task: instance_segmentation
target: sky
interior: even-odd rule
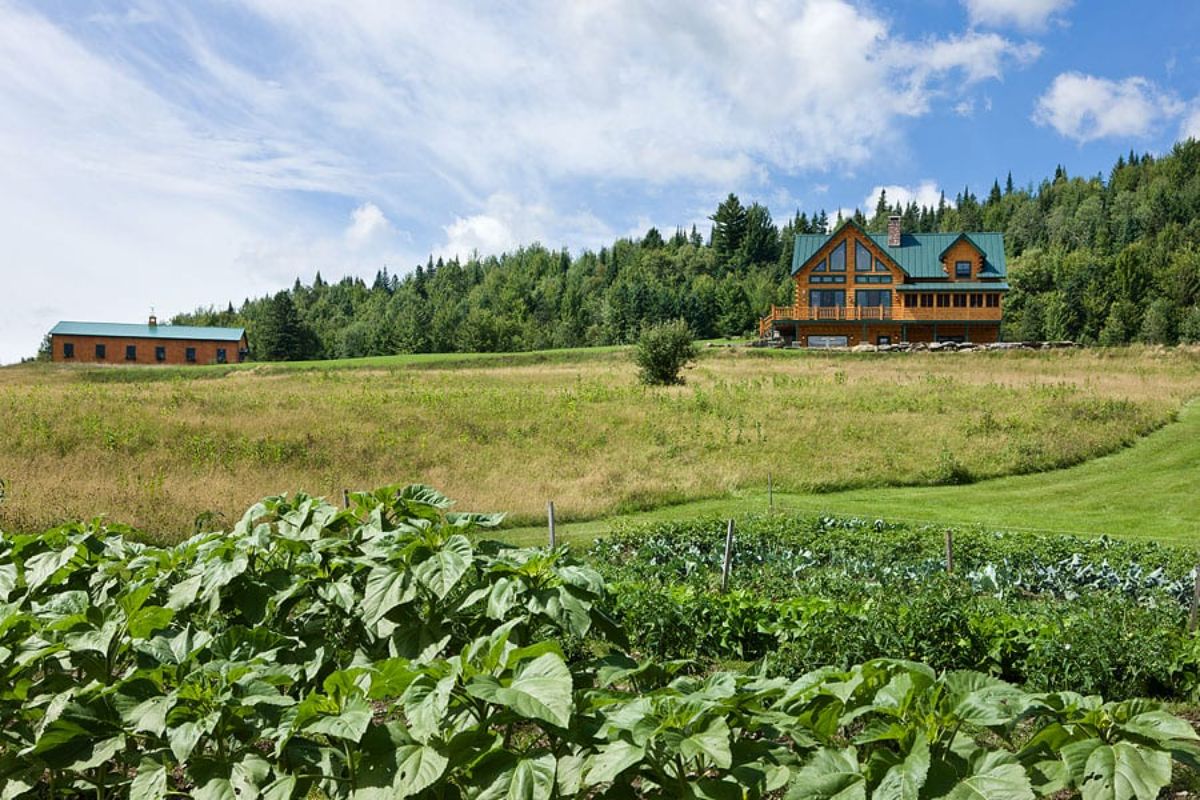
[[[1071,175],[1106,175],[1119,153],[1167,153],[1176,140],[1200,134],[1200,3],[1191,0],[1133,3],[1110,0],[723,0],[719,2],[604,0],[457,3],[446,0],[217,0],[184,3],[0,0],[0,364],[34,355],[45,332],[61,319],[134,322],[261,295],[313,277],[406,273],[429,257],[496,253],[534,242],[578,252],[656,227],[665,232],[695,224],[707,236],[709,216],[726,193],[768,206],[779,223],[798,210],[872,209],[881,187],[891,200],[933,203],[968,186],[980,196],[1010,172],[1018,186],[1038,183],[1062,163]]]

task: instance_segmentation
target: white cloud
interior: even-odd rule
[[[1200,104],[1195,104],[1190,113],[1185,118],[1181,129],[1180,138],[1183,139],[1192,138],[1200,140]]]
[[[864,199],[862,205],[863,210],[868,216],[872,215],[878,202],[881,191],[886,191],[888,205],[894,207],[898,201],[902,206],[906,206],[911,202],[915,201],[919,207],[928,207],[937,208],[941,195],[941,191],[934,180],[925,180],[913,187],[898,185],[875,186]],[[952,200],[947,199],[947,203],[953,205]]]
[[[995,26],[1012,26],[1029,31],[1040,31],[1045,29],[1050,20],[1059,16],[1073,4],[1073,0],[963,0],[972,24]]]
[[[1062,135],[1082,143],[1109,137],[1144,137],[1156,132],[1164,121],[1179,115],[1184,108],[1171,94],[1162,91],[1145,78],[1135,76],[1117,81],[1071,72],[1058,75],[1049,88],[1038,100],[1032,118],[1038,124],[1052,127]]]
[[[150,304],[168,313],[273,289],[318,269],[373,272],[382,262],[399,271],[428,253],[494,252],[538,239],[550,246],[593,247],[632,224],[632,212],[600,208],[607,198],[661,191],[664,208],[636,211],[677,217],[731,186],[770,198],[777,176],[857,168],[902,147],[906,121],[962,99],[964,90],[1038,57],[1037,46],[975,31],[913,41],[900,36],[870,6],[842,0],[733,0],[720,4],[623,0],[591,3],[463,4],[411,0],[400,14],[390,2],[330,4],[321,0],[237,0],[221,6],[131,3],[132,10],[52,20],[41,3],[0,0],[0,237],[7,249],[0,268],[0,362],[31,353],[55,317],[141,318]]]

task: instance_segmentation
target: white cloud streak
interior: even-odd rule
[[[1165,122],[1180,115],[1185,108],[1174,96],[1161,90],[1145,78],[1134,76],[1119,81],[1073,72],[1058,75],[1045,93],[1038,99],[1032,119],[1038,124],[1051,127],[1063,136],[1083,143],[1106,138],[1142,138],[1158,132]]]
[[[970,20],[973,25],[1005,27],[1011,26],[1022,30],[1034,32],[1045,30],[1050,21],[1061,17],[1062,13],[1073,5],[1073,0],[963,0]]]

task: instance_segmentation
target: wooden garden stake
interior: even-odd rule
[[[548,501],[548,529],[549,549],[554,550],[556,546],[555,510],[553,501]]]
[[[727,591],[731,568],[734,528],[734,520],[728,520],[722,569],[721,588],[722,595]]]
[[[348,489],[342,489],[343,501],[343,508],[348,509],[349,505],[349,493]]]
[[[1197,565],[1194,574],[1193,594],[1191,603],[1188,627],[1189,632],[1195,632],[1197,628],[1198,618],[1200,618],[1200,565]]]
[[[945,533],[945,555],[946,571],[948,574],[953,572],[953,533],[951,529],[947,529]]]
[[[773,494],[773,485],[772,474],[768,471],[768,495],[769,513],[773,513],[774,509]]]

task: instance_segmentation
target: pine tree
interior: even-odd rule
[[[769,209],[755,202],[746,210],[746,231],[736,259],[740,266],[770,264],[777,260],[779,253],[779,232],[773,223]]]
[[[1014,191],[1014,187],[1012,175],[1011,170],[1010,170],[1007,175],[1005,187],[1005,195],[1011,195]]]
[[[713,222],[712,235],[712,246],[719,265],[729,266],[737,254],[747,232],[747,212],[735,194],[730,193],[710,218]]]
[[[990,207],[998,204],[1002,201],[1002,196],[1000,186],[997,179],[993,184],[988,196],[987,205]]]

